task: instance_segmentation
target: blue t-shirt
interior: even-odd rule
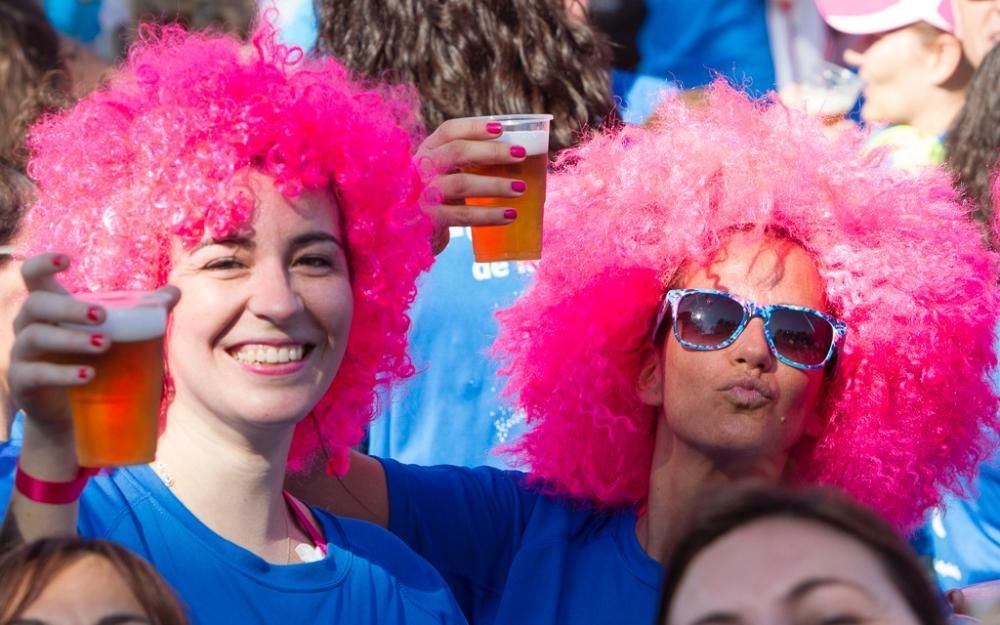
[[[662,566],[643,551],[635,534],[636,515],[633,511],[603,512],[544,495],[526,487],[522,473],[491,468],[421,467],[404,465],[391,460],[381,460],[386,472],[390,505],[390,529],[435,566],[444,577],[472,625],[650,625],[655,617],[663,574]]]
[[[743,85],[749,79],[748,91],[758,96],[775,88],[775,74],[766,21],[766,0],[647,0],[647,17],[639,35],[640,58],[637,74],[674,80],[684,90],[708,85],[717,73],[727,77],[736,84]]]
[[[505,467],[504,458],[489,452],[498,445],[513,440],[524,428],[524,415],[500,402],[500,384],[496,375],[497,363],[486,354],[497,334],[496,311],[510,305],[528,285],[535,268],[530,262],[474,263],[469,229],[451,228],[451,244],[437,258],[431,270],[421,277],[417,298],[411,310],[410,351],[419,375],[392,389],[383,400],[384,411],[370,428],[369,453],[421,465],[449,464],[463,466],[491,465]]]
[[[925,529],[924,538],[933,558],[934,571],[940,587],[945,590],[986,581],[1000,580],[1000,452],[991,461],[981,466],[972,490],[968,488],[963,498],[948,494],[940,507],[932,511],[930,521]]]
[[[312,507],[328,543],[328,556],[317,562],[275,566],[214,533],[189,512],[147,465],[120,469],[91,479],[80,500],[79,532],[83,537],[113,540],[148,560],[180,596],[194,625],[302,623],[366,623],[382,625],[444,624],[463,625],[465,621],[439,574],[392,535],[371,524],[337,517]]]

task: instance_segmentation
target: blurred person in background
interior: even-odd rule
[[[984,58],[974,75],[963,107],[950,128],[946,140],[946,156],[945,165],[954,175],[956,187],[974,206],[973,218],[983,227],[985,233],[992,235],[991,228],[994,218],[994,199],[992,185],[1000,156],[1000,74],[1000,47],[994,47]]]
[[[447,145],[438,150],[438,166],[451,171],[477,157],[482,124],[475,126],[479,136],[451,135],[456,125],[445,123],[448,119],[489,114],[552,113],[550,149],[553,154],[571,146],[615,110],[610,91],[610,53],[605,39],[587,24],[567,16],[562,0],[502,0],[490,4],[460,0],[330,0],[319,3],[320,51],[334,56],[360,75],[414,86],[422,99],[421,117],[427,128],[451,139],[450,147],[467,148],[472,156],[451,154]],[[530,282],[535,263],[521,262],[474,263],[468,228],[454,228],[450,245],[438,256],[430,272],[421,278],[418,296],[411,310],[412,326],[409,336],[412,356],[420,375],[389,392],[382,413],[370,429],[369,449],[374,454],[414,464],[505,465],[503,458],[489,453],[497,445],[513,441],[522,429],[523,414],[500,403],[496,364],[484,354],[496,336],[495,311],[511,304]],[[459,173],[446,177],[441,188],[445,203],[461,206],[465,197],[500,195],[519,196],[509,180]]]
[[[188,621],[181,606],[173,592],[149,564],[123,547],[105,541],[70,538],[51,538],[24,545],[0,556],[0,623],[14,625],[187,625]]]
[[[961,41],[967,58],[973,67],[979,67],[985,56],[1000,40],[1000,0],[954,0],[954,9],[956,16],[956,34]]]
[[[862,120],[876,128],[865,149],[886,148],[890,166],[906,169],[916,169],[941,163],[945,156],[944,140],[946,132],[963,105],[973,69],[965,55],[960,41],[955,34],[955,18],[951,0],[816,0],[819,11],[831,28],[857,37],[844,53],[844,61],[850,66],[857,67],[860,78],[864,81]]]
[[[719,82],[710,92],[706,108],[695,110],[669,99],[656,127],[605,131],[563,154],[549,185],[544,258],[527,293],[499,314],[502,329],[494,349],[502,359],[511,403],[526,412],[530,428],[511,449],[529,473],[449,466],[421,467],[354,454],[349,474],[335,481],[313,471],[304,496],[331,509],[387,526],[440,570],[473,625],[651,623],[664,575],[663,556],[675,547],[700,494],[733,483],[830,484],[871,506],[899,528],[910,528],[990,452],[1000,399],[986,377],[997,360],[988,339],[1000,318],[996,261],[956,201],[947,175],[932,172],[919,181],[864,158],[858,133],[827,141],[819,122],[779,107],[766,108]]]
[[[7,374],[13,338],[14,319],[26,292],[20,273],[21,262],[15,258],[18,236],[32,186],[27,177],[16,167],[0,159],[0,445],[11,437],[11,429],[17,411],[8,385]],[[0,476],[7,475],[12,466],[7,466],[0,458]],[[0,502],[6,501],[6,496],[0,492]],[[20,437],[18,431],[14,437],[18,445]],[[6,455],[0,450],[0,457]]]
[[[67,102],[70,88],[69,77],[60,49],[59,38],[35,0],[6,0],[0,4],[0,84],[3,88],[0,92],[0,159],[23,170],[27,156],[24,140],[27,129],[41,114],[57,110]]]
[[[671,574],[664,585],[658,624],[663,625],[701,625],[731,623],[742,625],[810,625],[834,623],[877,623],[881,625],[943,625],[947,622],[937,595],[926,572],[908,545],[877,515],[831,490],[806,490],[798,492],[757,487],[720,492],[702,502],[666,565]]]

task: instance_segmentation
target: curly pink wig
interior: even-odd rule
[[[825,430],[817,440],[798,444],[790,470],[792,482],[838,485],[901,527],[912,527],[946,487],[953,489],[989,454],[989,431],[997,426],[998,398],[988,377],[996,365],[992,341],[999,314],[996,261],[952,191],[947,176],[937,173],[911,178],[861,157],[861,138],[852,135],[837,142],[826,141],[818,124],[780,106],[763,107],[722,84],[713,86],[706,110],[690,110],[677,101],[664,104],[657,127],[606,133],[565,154],[550,181],[543,259],[530,292],[500,315],[501,330],[495,349],[504,360],[508,391],[534,426],[510,451],[530,465],[534,481],[549,491],[606,507],[640,505],[647,495],[656,411],[640,402],[637,385],[643,356],[652,346],[650,328],[666,287],[686,261],[711,258],[735,227],[782,233],[811,253],[818,266],[833,313],[850,325],[821,407]]]
[[[249,168],[275,178],[277,188],[289,198],[307,189],[331,189],[337,197],[351,271],[355,313],[344,360],[329,390],[295,434],[288,465],[301,470],[321,448],[328,452],[327,470],[346,471],[348,447],[357,443],[374,412],[376,385],[410,375],[414,371],[406,353],[407,309],[415,294],[414,279],[431,263],[430,222],[418,205],[425,183],[411,156],[417,134],[415,100],[408,90],[391,90],[355,83],[336,60],[304,58],[301,49],[281,47],[267,22],[259,27],[249,47],[226,35],[189,34],[177,27],[149,30],[108,84],[63,114],[45,119],[32,131],[30,173],[40,186],[37,200],[27,220],[27,253],[54,249],[68,253],[75,262],[63,279],[70,291],[155,288],[164,284],[170,271],[172,241],[189,246],[208,236],[221,238],[251,224],[256,200],[235,178]]]

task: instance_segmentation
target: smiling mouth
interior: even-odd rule
[[[259,366],[274,365],[282,365],[301,361],[308,357],[314,348],[313,344],[292,344],[284,345],[244,344],[233,350],[227,350],[230,356],[242,364]]]

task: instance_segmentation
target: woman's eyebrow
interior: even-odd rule
[[[811,592],[822,587],[831,585],[846,586],[870,598],[871,594],[861,585],[851,580],[834,577],[822,577],[820,578],[810,578],[805,580],[794,587],[787,595],[785,599],[785,604],[790,604],[799,601]]]
[[[191,253],[196,252],[206,247],[214,245],[252,249],[257,246],[253,239],[246,237],[232,236],[204,241],[195,246]]]
[[[331,242],[343,249],[344,247],[340,240],[331,233],[324,231],[312,231],[297,236],[292,239],[290,246],[292,249],[296,249],[307,246],[314,243],[323,242]]]
[[[94,624],[97,625],[126,625],[133,624],[150,625],[151,623],[148,617],[142,615],[122,613],[124,614],[112,614],[103,617]]]
[[[731,612],[713,612],[700,617],[690,625],[738,625],[743,622],[739,615]]]

